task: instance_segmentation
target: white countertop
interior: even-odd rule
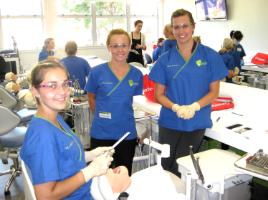
[[[244,70],[251,71],[261,72],[268,73],[268,68],[266,67],[260,67],[256,65],[252,64],[253,65],[248,64],[250,65],[245,65],[240,67]]]
[[[221,82],[220,95],[228,95],[232,96],[235,105],[234,109],[227,110],[221,111],[216,111],[212,112],[212,116],[213,126],[211,129],[207,129],[206,136],[224,143],[244,151],[253,153],[262,148],[266,151],[268,151],[268,147],[267,143],[268,139],[268,123],[267,119],[268,111],[268,90],[261,89],[238,85],[229,83]],[[135,96],[134,99],[134,106],[137,106],[143,110],[159,116],[161,105],[147,100],[144,96]],[[241,127],[236,129],[232,130],[227,129],[226,127],[232,125],[238,123],[242,125]],[[240,129],[247,127],[252,129],[241,133],[234,132]]]

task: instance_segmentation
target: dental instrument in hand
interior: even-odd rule
[[[115,148],[118,144],[119,146],[119,142],[120,143],[131,133],[129,132],[126,133],[115,143],[114,144],[112,147]]]

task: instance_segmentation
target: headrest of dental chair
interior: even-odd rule
[[[18,148],[22,146],[24,140],[25,134],[27,130],[27,127],[23,126],[19,127],[17,127],[12,130],[6,134],[0,137],[0,146],[2,146],[8,148]]]
[[[11,93],[6,90],[3,86],[0,86],[0,105],[2,105],[6,107],[11,109],[15,108],[16,104],[17,106],[18,101],[16,97]]]
[[[0,136],[6,134],[13,129],[19,124],[21,120],[19,116],[8,108],[0,105]]]

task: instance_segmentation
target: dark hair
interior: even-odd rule
[[[68,56],[75,55],[77,52],[77,44],[73,41],[68,41],[65,46],[65,51]]]
[[[232,30],[230,33],[230,38],[233,38],[234,32],[236,31]]]
[[[191,12],[188,11],[183,9],[178,9],[172,13],[171,18],[171,24],[173,27],[173,18],[179,17],[182,16],[186,16],[184,15],[188,16],[192,25],[195,25],[195,23],[192,15]]]
[[[134,23],[135,28],[139,23],[143,24],[143,21],[141,20],[136,20]]]
[[[163,41],[164,41],[164,38],[159,38],[157,42],[157,45]]]
[[[33,69],[31,73],[31,85],[36,88],[41,84],[44,79],[44,77],[46,73],[49,69],[52,69],[59,68],[64,70],[68,78],[68,73],[66,69],[60,62],[49,60],[45,60],[40,62],[33,68]]]
[[[233,34],[233,38],[237,40],[237,41],[241,41],[243,37],[243,35],[241,31],[235,31]]]
[[[111,38],[113,35],[123,35],[127,36],[129,44],[131,43],[131,40],[129,35],[125,30],[121,29],[113,29],[113,31],[112,29],[108,35],[106,42],[107,48],[110,44]]]

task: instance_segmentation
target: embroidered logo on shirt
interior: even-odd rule
[[[100,83],[103,84],[107,84],[105,85],[109,84],[113,84],[113,82],[107,82],[103,81],[103,82]]]
[[[200,59],[196,61],[196,65],[199,67],[201,67],[207,65],[207,62],[205,61],[203,61]]]
[[[134,83],[133,80],[129,80],[129,85],[132,87]]]
[[[66,151],[67,150],[71,148],[73,146],[74,142],[72,141],[66,146],[65,147]]]
[[[180,65],[172,64],[171,65],[167,65],[167,68],[174,67],[176,67]]]

